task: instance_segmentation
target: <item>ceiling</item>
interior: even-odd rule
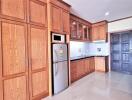
[[[132,0],[62,0],[68,3],[72,6],[71,12],[74,14],[79,16],[93,23],[96,22],[104,20],[112,21],[115,20],[122,18],[128,17],[132,16]]]

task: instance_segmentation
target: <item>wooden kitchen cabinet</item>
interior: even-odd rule
[[[105,57],[95,57],[95,70],[97,71],[106,72]]]
[[[31,91],[29,91],[33,94],[30,97],[30,98],[35,99],[41,97],[47,96],[48,94],[48,68],[47,61],[48,63],[47,58],[47,30],[46,28],[30,25],[29,27],[30,31],[29,34],[30,32],[28,39],[29,37],[29,49],[30,55],[29,59],[30,57],[29,77],[31,81],[30,84]]]
[[[78,60],[72,61],[71,62],[70,70],[71,72],[70,71],[71,75],[71,82],[76,82],[74,81],[78,80],[83,77],[89,74],[90,73],[95,71],[94,58],[95,57],[89,57],[91,58],[86,58]]]
[[[77,39],[77,21],[71,19],[70,22],[70,31],[71,39]]]
[[[70,34],[70,15],[68,11],[62,10],[62,18],[63,28],[63,32],[66,34]]]
[[[44,26],[47,27],[47,2],[46,1],[44,2],[45,1],[41,2],[39,0],[35,1],[37,0],[29,0],[29,6],[30,4],[29,8],[29,12],[30,10],[29,15],[29,21],[32,25],[33,24],[40,26]]]
[[[77,39],[82,40],[83,38],[83,24],[79,23],[78,24],[78,30],[77,35]]]
[[[90,72],[94,72],[95,70],[95,61],[94,57],[92,57],[88,60],[90,60],[89,64]]]
[[[70,5],[67,4],[61,1],[53,0],[55,1],[51,0],[50,3],[50,18],[51,30],[52,32],[56,32],[62,34],[69,34],[70,28]]]
[[[77,65],[76,61],[71,61],[71,65],[70,69],[71,73],[71,82],[73,82],[77,80]]]
[[[88,41],[90,37],[90,28],[88,26],[84,25],[83,28],[83,39]]]
[[[91,26],[92,24],[87,21],[80,18],[72,14],[70,16],[70,30],[71,40],[84,41],[89,41],[90,36],[91,32]]]
[[[62,17],[61,8],[55,5],[51,4],[51,24],[52,30],[56,32],[60,32],[61,34],[62,30]]]
[[[27,13],[26,8],[27,4],[27,0],[1,0],[0,6],[1,4],[0,8],[1,6],[1,10],[0,14],[2,18],[4,18],[14,20],[26,22],[26,18],[27,14],[26,16]]]
[[[101,40],[106,40],[107,34],[107,21],[101,21],[103,22],[99,22],[92,25],[92,32],[91,36],[92,34],[92,39],[90,40],[94,41]]]
[[[90,58],[88,58],[84,59],[85,72],[85,74],[86,76],[89,72],[90,74]]]
[[[23,23],[16,22],[2,19],[1,24],[1,31],[0,29],[1,35],[1,51],[3,52],[0,52],[2,56],[0,60],[1,60],[2,65],[0,67],[0,82],[1,80],[0,88],[0,100],[29,100],[29,94],[28,89],[29,91],[28,84],[28,67],[27,58],[28,60],[27,54],[27,50],[26,52],[27,47],[26,42],[27,44],[27,25]],[[1,86],[1,84],[2,84],[4,85]]]

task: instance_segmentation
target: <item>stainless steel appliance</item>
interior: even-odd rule
[[[52,59],[53,63],[52,67],[53,71],[53,94],[56,94],[62,91],[68,87],[68,52],[67,48],[68,48],[67,44],[62,44],[62,43],[60,44],[52,44],[52,57],[53,55]]]
[[[65,41],[65,35],[54,33],[52,33],[52,43],[65,43],[66,39]]]

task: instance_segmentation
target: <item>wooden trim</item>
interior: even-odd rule
[[[68,5],[64,4],[65,3],[59,0],[48,0],[49,2],[50,3],[62,8],[70,12],[70,7]]]
[[[32,100],[40,100],[44,98],[42,97],[47,97],[49,94],[49,92],[45,93],[47,91],[45,91],[41,94],[33,97]]]
[[[0,21],[0,100],[3,100],[3,92],[2,79],[2,45],[1,47],[2,43],[1,42],[2,42],[1,35],[2,34],[1,31],[1,26],[2,22],[1,24],[1,18]]]
[[[70,14],[70,15],[77,18],[82,20],[90,25],[92,25],[92,23],[78,16],[71,13]]]
[[[31,57],[31,47],[30,49],[31,41],[31,36],[30,32],[31,34],[30,24],[28,24],[28,60],[29,72],[28,70],[29,73],[28,78],[29,76],[28,82],[29,80],[29,87],[30,97],[29,95],[30,99],[31,100],[32,96],[32,80],[31,75],[32,77],[31,72],[31,59],[30,61]]]
[[[71,5],[62,0],[57,0],[64,4],[70,7],[71,7]]]
[[[15,21],[26,22],[27,20],[27,0],[23,0],[24,14],[24,18],[23,19],[19,18],[6,15],[2,14],[2,7],[0,7],[0,17],[2,18],[9,19]],[[2,2],[0,0],[0,5],[2,5]]]
[[[128,16],[130,17],[120,18],[116,20],[111,21],[107,22],[110,23],[122,20],[132,18],[132,16]]]
[[[105,20],[103,21],[102,21],[95,23],[92,24],[92,27],[94,27],[106,24],[109,23]]]
[[[44,67],[44,68],[34,70],[33,69],[31,73],[33,74],[34,73],[45,71],[47,71],[48,68]]]

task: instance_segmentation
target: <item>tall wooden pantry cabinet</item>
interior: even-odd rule
[[[47,45],[48,34],[47,29],[48,31],[47,24],[47,0],[0,0],[0,5],[1,9],[0,14],[0,100],[39,100],[43,97],[47,96],[49,93],[48,84],[48,72]]]

